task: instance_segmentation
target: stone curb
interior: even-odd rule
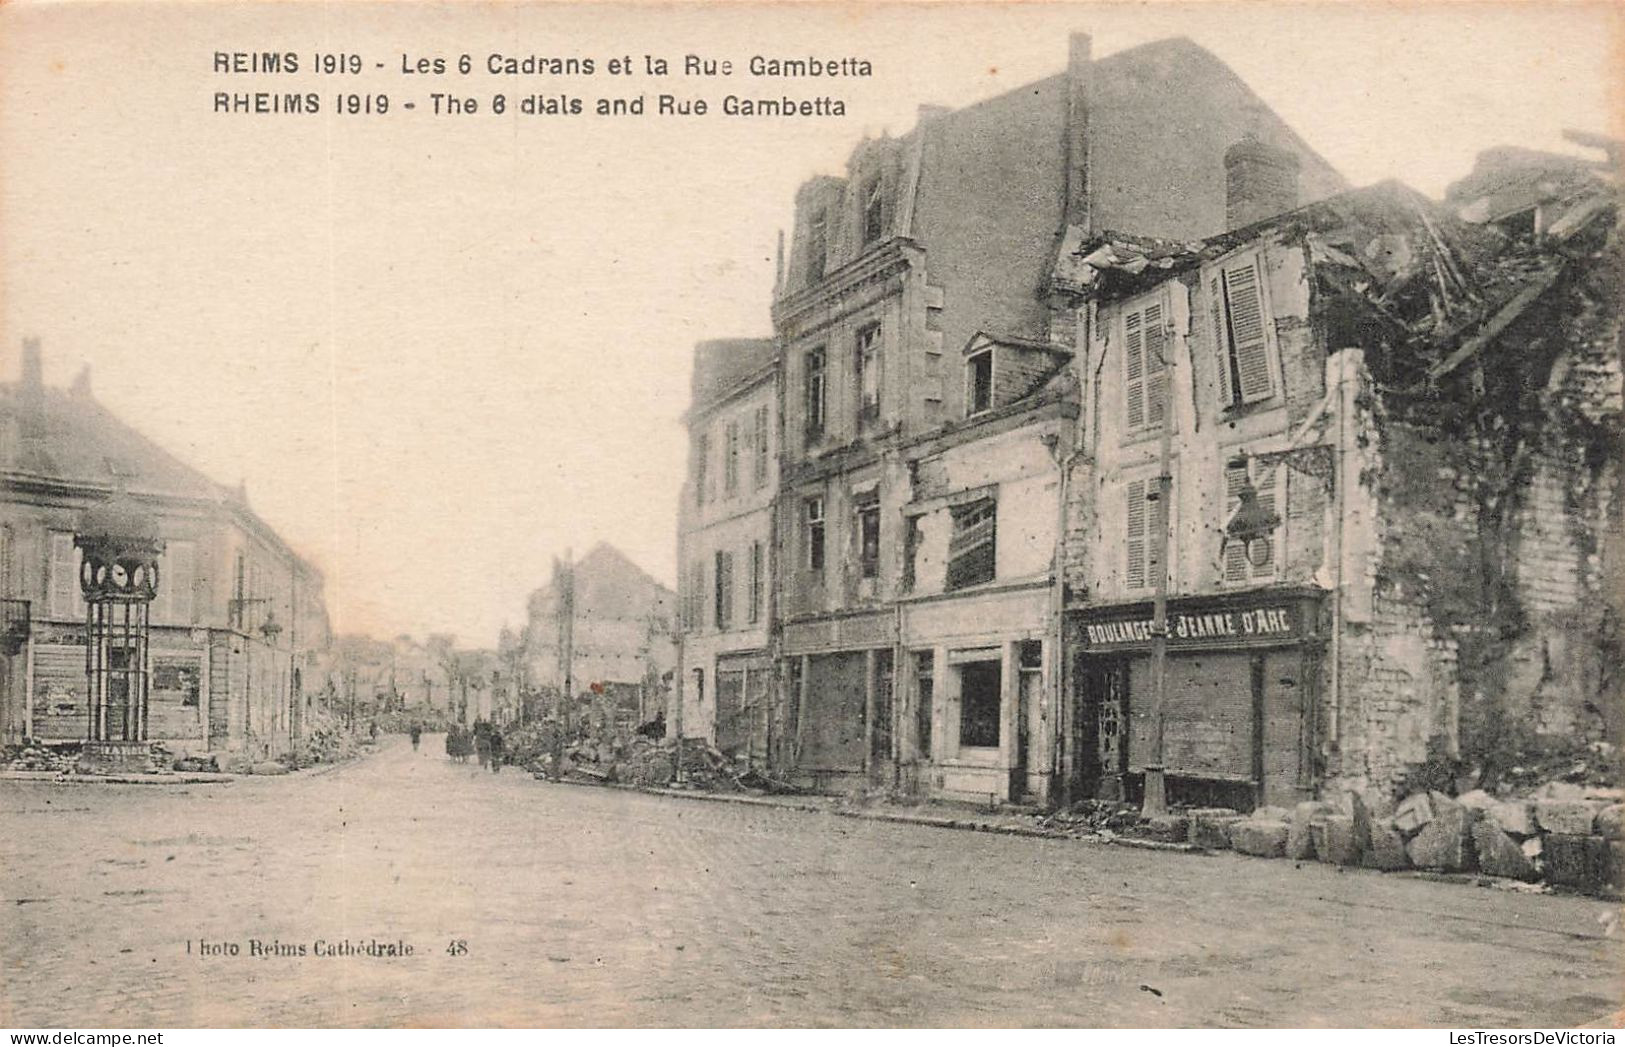
[[[0,780],[43,782],[52,784],[101,785],[177,785],[231,783],[241,776],[222,773],[200,772],[180,772],[169,774],[158,774],[86,775],[44,771],[0,771]]]
[[[846,818],[1029,838],[1075,841],[1181,853],[1206,854],[1206,850],[1189,844],[1118,837],[1105,837],[1091,833],[1080,833],[939,815],[848,808],[789,800],[783,801],[745,794],[724,794],[675,789],[616,785],[616,787],[652,795],[828,814]]]

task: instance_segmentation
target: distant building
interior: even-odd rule
[[[593,684],[616,697],[628,714],[651,718],[666,706],[666,691],[676,666],[675,595],[613,547],[601,542],[574,564],[574,612],[571,617],[572,637],[571,684],[576,696],[592,692]],[[566,572],[558,564],[548,585],[530,594],[523,638],[523,671],[528,687],[563,693],[566,673],[561,658]]]
[[[149,657],[149,736],[180,750],[244,749],[258,756],[286,751],[298,738],[312,695],[304,682],[330,637],[320,575],[251,510],[243,492],[212,483],[114,416],[92,396],[87,371],[67,390],[45,387],[38,342],[25,341],[21,379],[0,391],[0,597],[28,601],[30,638],[13,663],[2,721],[5,740],[80,741],[89,732],[85,642],[86,610],[78,582],[79,553],[73,540],[87,513],[120,491],[157,520],[164,545],[156,600],[152,603]]]
[[[679,510],[681,714],[682,734],[712,740],[726,753],[742,753],[764,763],[772,746],[785,740],[774,736],[770,708],[777,695],[771,650],[773,510],[778,481],[777,358],[771,338],[702,342],[696,347],[688,423],[690,467]],[[678,731],[678,716],[669,716],[668,731]]]

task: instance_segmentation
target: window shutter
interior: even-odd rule
[[[1223,577],[1226,582],[1238,582],[1246,579],[1249,567],[1244,543],[1232,540],[1225,544]],[[1247,465],[1237,466],[1227,466],[1225,479],[1226,507],[1223,524],[1227,524],[1239,505],[1239,494],[1247,475]]]
[[[1269,474],[1264,483],[1255,483],[1258,494],[1259,505],[1268,512],[1276,511],[1278,479],[1285,470],[1282,466],[1269,469]],[[1254,577],[1269,577],[1274,575],[1276,569],[1275,544],[1275,533],[1271,533],[1268,554],[1262,564],[1252,565],[1252,573]]]
[[[1131,430],[1142,428],[1146,424],[1145,411],[1144,364],[1141,312],[1129,313],[1124,322],[1125,338],[1125,370],[1126,428]]]
[[[1223,291],[1219,275],[1215,274],[1210,280],[1209,294],[1214,350],[1219,375],[1220,401],[1222,406],[1227,407],[1235,403],[1236,398],[1232,377],[1231,358],[1224,320]]]
[[[1146,537],[1148,510],[1146,499],[1146,480],[1137,480],[1126,485],[1127,550],[1127,587],[1131,589],[1142,588],[1147,584],[1147,554]]]
[[[1160,303],[1145,307],[1143,314],[1143,354],[1146,377],[1145,384],[1146,421],[1149,426],[1162,425],[1166,401],[1167,376],[1165,357],[1165,334]]]
[[[1265,319],[1256,264],[1252,259],[1240,264],[1225,267],[1224,276],[1231,342],[1242,402],[1249,403],[1268,398],[1273,392],[1265,336]]]

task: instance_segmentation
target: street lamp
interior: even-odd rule
[[[1226,545],[1233,541],[1242,543],[1248,561],[1256,567],[1268,563],[1272,552],[1272,536],[1281,523],[1280,516],[1260,503],[1257,490],[1249,476],[1243,483],[1237,494],[1239,505],[1226,525],[1224,537],[1221,542],[1221,558]],[[1249,459],[1244,455],[1231,460],[1230,467],[1247,475]]]

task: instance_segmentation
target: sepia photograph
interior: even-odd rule
[[[163,1043],[164,1030],[1035,1029],[1208,1029],[1431,1030],[1435,1041],[1610,1045],[1625,1016],[1625,548],[1622,177],[1625,160],[1625,9],[1613,3],[1025,3],[13,0],[0,6],[0,1022],[14,1043]],[[1493,1041],[1463,1030],[1566,1029],[1562,1039]]]

